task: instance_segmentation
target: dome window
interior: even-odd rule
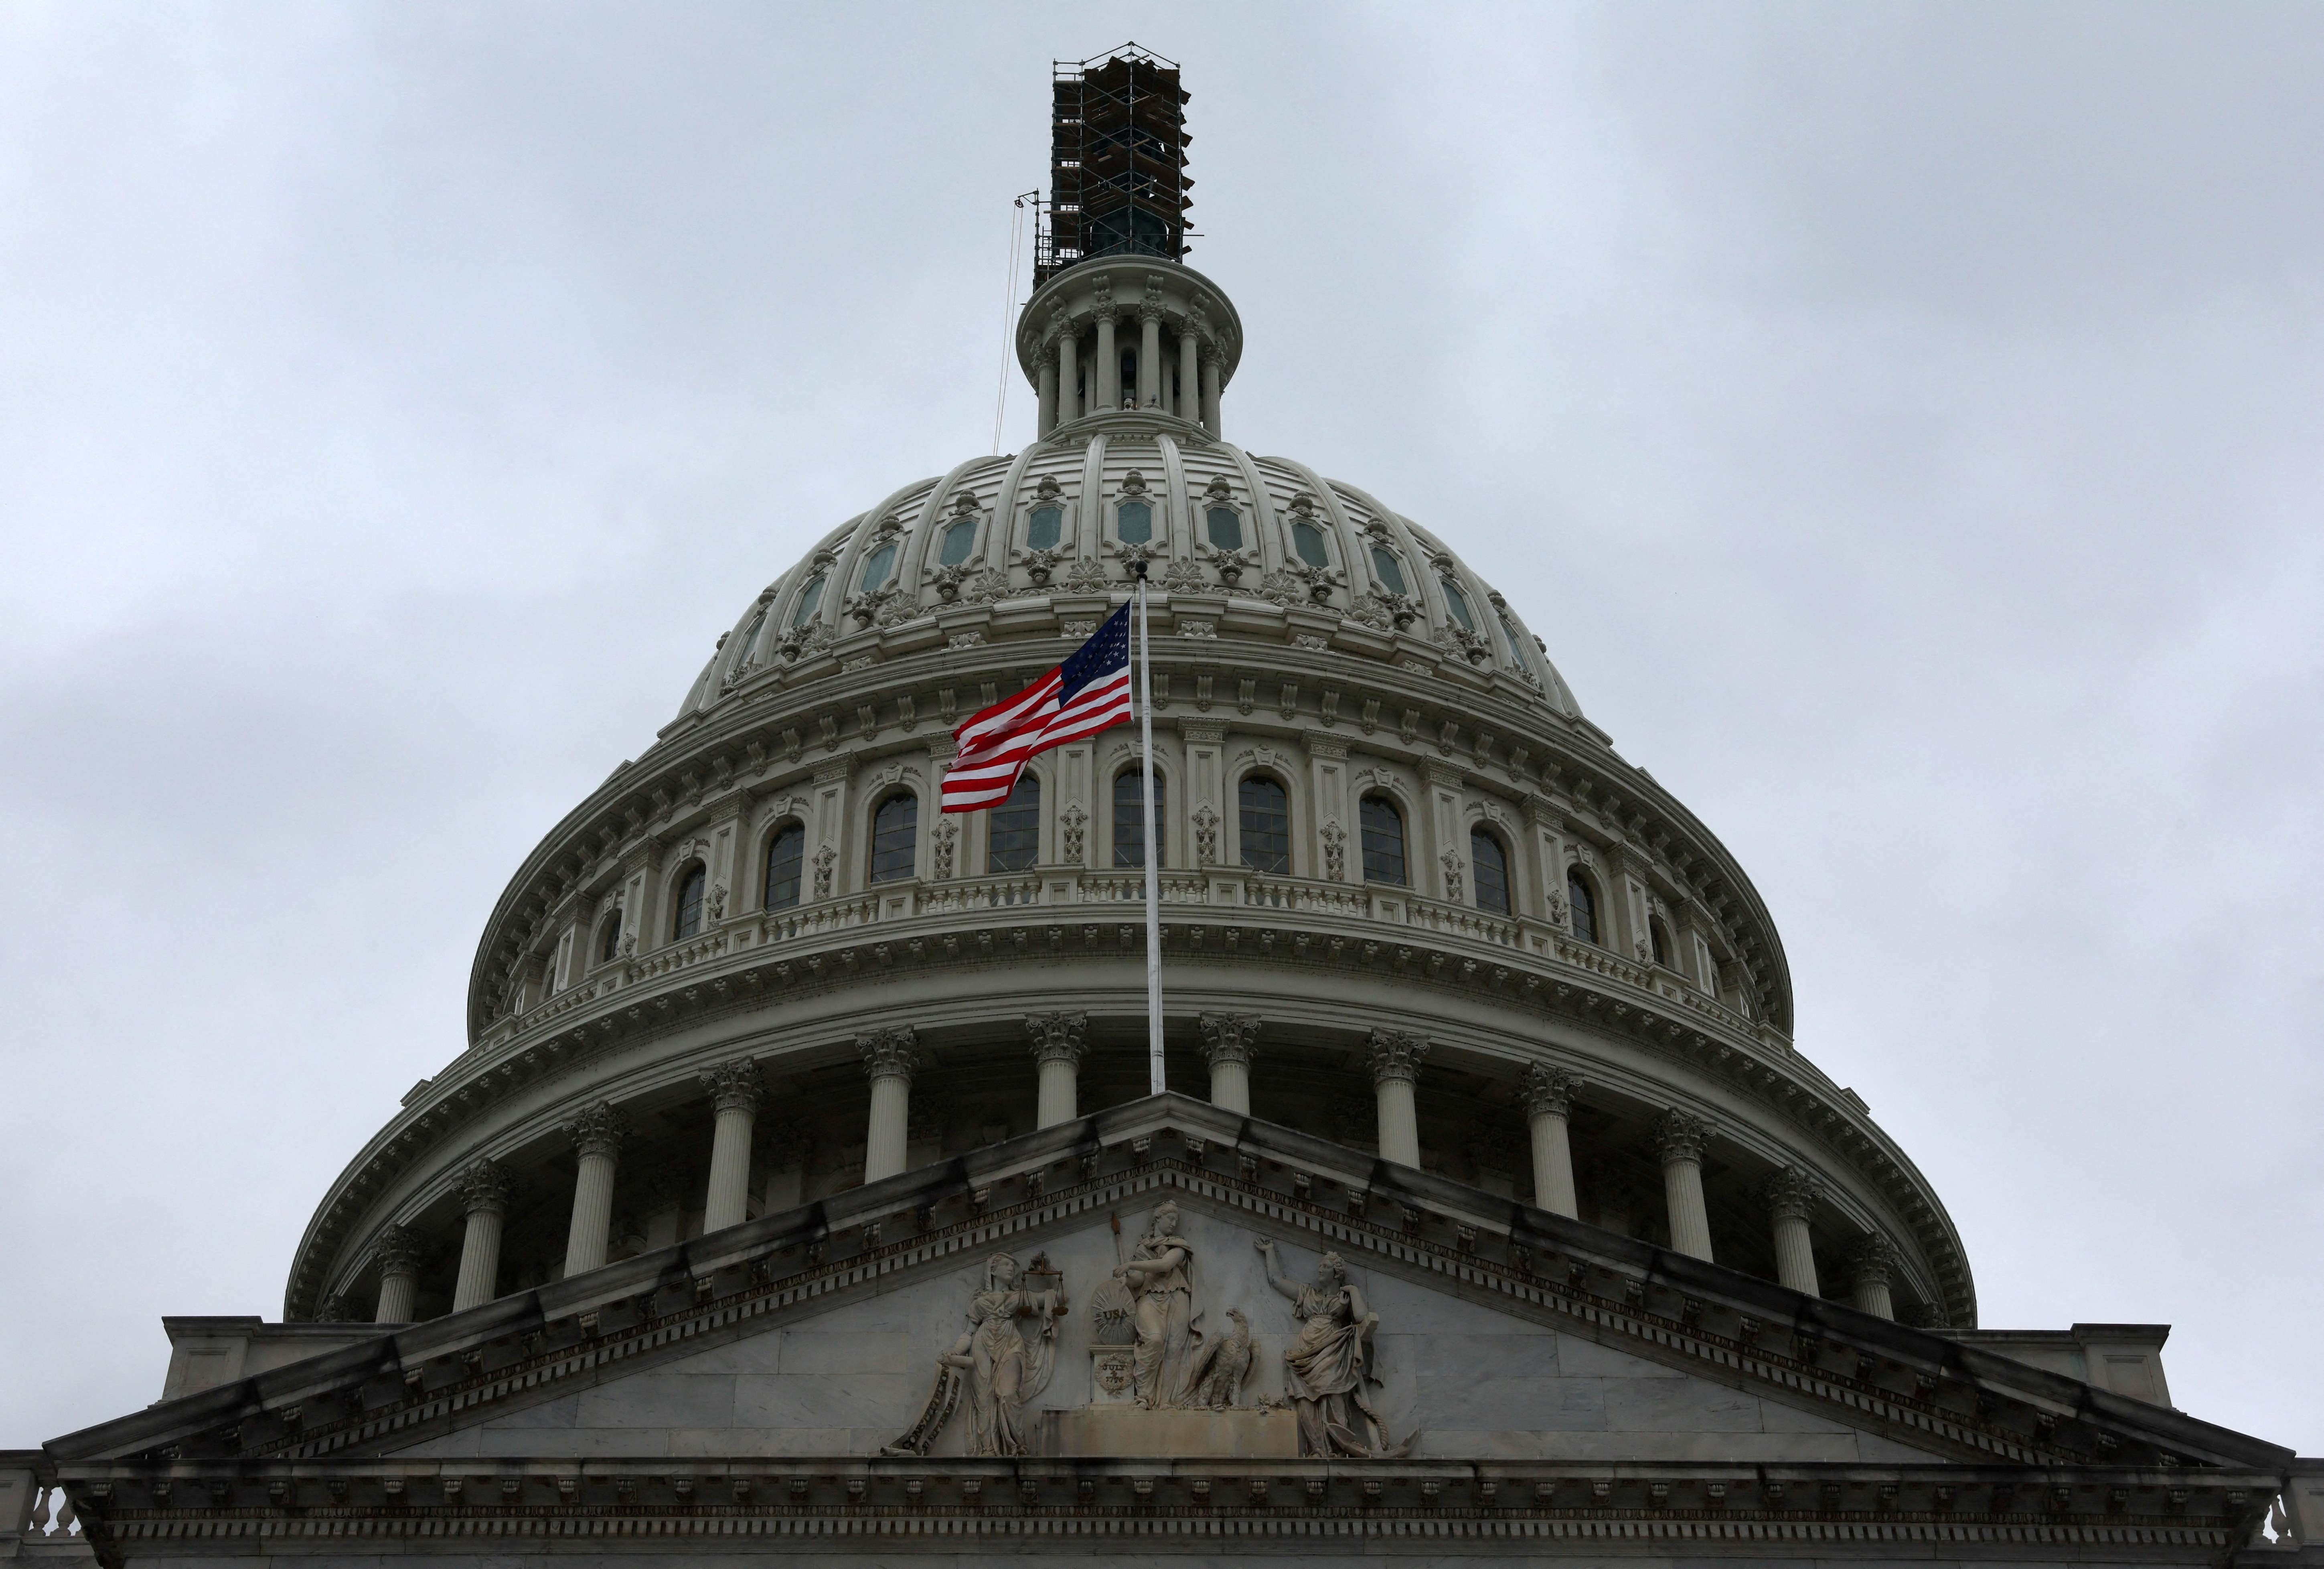
[[[938,564],[942,566],[957,566],[966,561],[973,548],[979,525],[979,520],[973,515],[958,518],[946,527],[940,544]]]
[[[793,627],[805,626],[816,614],[825,586],[825,577],[818,575],[809,582],[802,592],[792,617]]]
[[[1314,523],[1298,519],[1292,523],[1290,531],[1295,552],[1305,564],[1314,568],[1327,568],[1330,564],[1328,553],[1322,531]]]
[[[1290,829],[1287,796],[1283,784],[1263,774],[1247,775],[1239,785],[1240,846],[1241,863],[1250,869],[1272,872],[1289,872]]]
[[[872,551],[866,558],[859,586],[860,591],[868,593],[884,586],[888,582],[893,569],[898,551],[898,545],[892,540]]]
[[[1240,515],[1231,507],[1213,506],[1206,511],[1205,522],[1208,540],[1213,548],[1223,550],[1238,550],[1243,548]]]
[[[1366,881],[1403,886],[1407,881],[1405,827],[1401,812],[1391,799],[1383,795],[1368,795],[1360,802],[1360,820],[1362,875]]]
[[[1145,865],[1144,775],[1135,764],[1114,776],[1112,792],[1113,852],[1113,866],[1141,868]],[[1153,788],[1156,823],[1166,821],[1166,779],[1157,771]]]
[[[991,812],[987,861],[989,873],[1023,872],[1034,866],[1038,859],[1040,819],[1040,780],[1029,771],[1021,774],[1007,798]]]
[[[1523,640],[1505,614],[1498,618],[1507,651],[1511,662],[1522,669],[1530,669],[1530,665],[1524,652]]]
[[[598,943],[597,958],[600,963],[610,962],[617,955],[622,932],[622,912],[617,907],[608,917],[604,924]]]
[[[908,792],[890,796],[878,807],[873,818],[870,874],[872,882],[908,880],[915,875],[917,854],[917,798]]]
[[[685,874],[678,890],[673,923],[673,940],[680,940],[698,935],[702,927],[706,879],[706,870],[697,863]]]
[[[1673,951],[1666,927],[1657,916],[1649,919],[1649,935],[1653,961],[1655,965],[1665,968],[1674,968]]]
[[[764,866],[764,908],[770,910],[794,907],[800,902],[803,860],[804,828],[795,821],[780,827],[769,842]]]
[[[1506,916],[1511,913],[1507,853],[1497,836],[1480,827],[1471,833],[1471,855],[1475,904],[1480,909]]]
[[[1032,549],[1047,549],[1057,548],[1061,537],[1063,514],[1060,506],[1040,506],[1032,512],[1028,519],[1027,547]]]
[[[766,621],[768,612],[762,607],[752,622],[740,641],[730,668],[738,671],[750,662],[752,650]]]
[[[1461,588],[1448,577],[1440,577],[1439,582],[1451,614],[1463,630],[1473,633],[1476,630],[1473,616],[1468,602]]]
[[[1567,877],[1567,892],[1572,932],[1582,941],[1595,945],[1599,942],[1597,915],[1594,897],[1587,881],[1578,870],[1569,868]]]
[[[1145,544],[1152,539],[1152,508],[1148,503],[1133,501],[1121,503],[1116,510],[1116,534],[1124,544]]]
[[[1408,595],[1408,587],[1397,556],[1385,546],[1375,544],[1370,553],[1374,574],[1380,585],[1386,591],[1401,596]]]

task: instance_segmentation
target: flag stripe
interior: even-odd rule
[[[979,811],[1007,798],[1031,756],[1129,721],[1133,713],[1128,628],[1129,605],[1125,605],[1074,655],[1023,690],[973,715],[954,731],[960,752],[946,771],[940,789],[942,811]]]

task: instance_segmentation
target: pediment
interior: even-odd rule
[[[1376,1394],[1382,1420],[1414,1457],[2158,1465],[2269,1464],[2282,1450],[1951,1342],[1178,1096],[1164,1095],[1019,1138],[958,1159],[188,1398],[54,1442],[60,1461],[300,1461],[370,1456],[766,1454],[874,1457],[916,1421],[991,1253],[1046,1254],[1079,1306],[1114,1267],[1116,1219],[1130,1247],[1158,1199],[1176,1200],[1193,1241],[1205,1329],[1240,1308],[1254,1331],[1250,1400],[1279,1395],[1289,1305],[1268,1288],[1255,1241],[1275,1241],[1287,1269],[1305,1274],[1326,1249],[1340,1253],[1379,1315]],[[1069,1408],[1090,1402],[1090,1320],[1084,1310],[1059,1322],[1056,1371],[1034,1408]],[[961,1443],[956,1418],[935,1447]]]

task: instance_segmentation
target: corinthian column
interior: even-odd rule
[[[907,1169],[910,1085],[918,1056],[915,1031],[908,1027],[875,1029],[855,1037],[870,1087],[870,1105],[866,1146],[865,1184],[870,1184]]]
[[[565,1269],[567,1278],[604,1265],[607,1257],[617,1157],[627,1130],[624,1119],[609,1102],[599,1102],[563,1126],[562,1131],[572,1142],[578,1158]]]
[[[1162,310],[1158,301],[1149,300],[1140,307],[1141,337],[1138,370],[1138,400],[1140,408],[1157,408],[1161,405],[1162,364],[1159,332]]]
[[[1851,1271],[1851,1303],[1858,1310],[1886,1318],[1894,1318],[1890,1283],[1895,1262],[1895,1250],[1885,1237],[1877,1232],[1867,1234],[1853,1244],[1848,1256]]]
[[[1655,1137],[1665,1175],[1671,1245],[1674,1251],[1709,1261],[1713,1256],[1700,1166],[1709,1130],[1702,1120],[1673,1109],[1656,1123]]]
[[[1081,394],[1076,329],[1069,326],[1059,334],[1056,343],[1057,365],[1057,423],[1065,423],[1077,419],[1084,412]]]
[[[1212,1012],[1197,1016],[1204,1042],[1203,1049],[1210,1068],[1210,1099],[1214,1105],[1240,1115],[1250,1114],[1249,1068],[1255,1056],[1257,1037],[1262,1021],[1260,1016]]]
[[[459,1189],[465,1217],[465,1234],[452,1309],[456,1313],[493,1299],[496,1296],[497,1274],[504,1219],[512,1185],[499,1164],[484,1158],[470,1165],[460,1177]]]
[[[1055,1012],[1027,1015],[1026,1023],[1038,1070],[1037,1127],[1047,1128],[1076,1119],[1077,1112],[1077,1068],[1087,1049],[1084,1038],[1086,1014],[1079,1012]]]
[[[1521,1090],[1527,1116],[1532,1152],[1536,1206],[1572,1219],[1579,1215],[1568,1131],[1572,1096],[1577,1082],[1571,1074],[1536,1063],[1527,1069]]]
[[[1213,437],[1221,436],[1222,361],[1220,352],[1214,347],[1205,346],[1200,355],[1201,421],[1204,429]]]
[[[380,1268],[380,1287],[375,1322],[383,1324],[411,1323],[413,1316],[419,1245],[414,1233],[401,1224],[383,1226],[374,1246]]]
[[[1120,401],[1119,356],[1115,331],[1115,314],[1111,309],[1102,308],[1095,314],[1097,331],[1093,400],[1098,408],[1111,411],[1118,407]]]
[[[704,1218],[705,1233],[738,1224],[747,1218],[748,1191],[755,1118],[761,1102],[762,1089],[754,1061],[745,1057],[717,1066],[699,1075],[699,1082],[714,1101],[715,1119]]]
[[[1057,415],[1059,380],[1057,365],[1052,352],[1045,349],[1040,356],[1038,386],[1038,434],[1046,437],[1054,429],[1058,421]]]
[[[1189,325],[1182,327],[1177,335],[1180,365],[1178,381],[1179,406],[1173,411],[1190,422],[1198,422],[1201,417],[1200,396],[1200,375],[1197,337]]]
[[[1803,1168],[1789,1166],[1775,1173],[1766,1185],[1766,1195],[1769,1205],[1774,1245],[1780,1284],[1810,1296],[1821,1295],[1811,1234],[1814,1209],[1821,1196],[1818,1184]]]
[[[1370,1065],[1376,1089],[1376,1098],[1379,1153],[1383,1159],[1413,1168],[1420,1166],[1414,1086],[1419,1068],[1431,1044],[1418,1033],[1375,1029],[1370,1035]]]

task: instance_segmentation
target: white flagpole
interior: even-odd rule
[[[1157,868],[1159,842],[1155,808],[1151,708],[1150,641],[1147,614],[1148,593],[1145,574],[1141,568],[1137,589],[1139,664],[1139,673],[1144,835],[1143,860],[1146,919],[1148,1021],[1149,1094],[1158,1095],[1166,1091],[1161,981]]]

